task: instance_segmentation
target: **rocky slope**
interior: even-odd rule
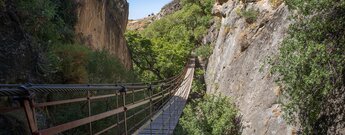
[[[96,0],[78,0],[77,18],[77,22],[75,26],[75,31],[77,35],[77,38],[81,43],[89,45],[92,49],[104,49],[109,51],[120,59],[120,60],[125,66],[128,70],[132,66],[130,53],[127,47],[126,42],[124,35],[126,28],[128,20],[128,4],[126,0],[104,0],[100,1]]]
[[[172,1],[163,7],[162,8],[160,12],[155,15],[153,14],[149,15],[146,17],[141,19],[135,20],[129,20],[127,27],[128,30],[139,30],[139,31],[144,29],[150,24],[156,20],[158,20],[165,16],[166,16],[175,12],[181,9],[180,0],[174,0]]]
[[[243,1],[233,0],[228,1],[218,0],[215,5],[213,10],[214,14],[221,18],[221,26],[214,47],[213,53],[209,59],[205,78],[208,93],[221,93],[232,98],[238,107],[242,116],[241,121],[243,129],[242,135],[262,135],[266,134],[273,135],[293,134],[296,132],[282,119],[281,105],[277,103],[280,93],[280,88],[275,85],[273,77],[269,72],[270,68],[264,61],[270,56],[274,56],[278,51],[279,46],[287,32],[288,27],[291,22],[288,20],[289,12],[286,5],[278,0],[274,1],[270,0]],[[254,11],[257,13],[254,21],[249,21],[248,15],[243,14],[247,11]]]

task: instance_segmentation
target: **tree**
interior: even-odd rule
[[[272,62],[274,72],[280,75],[277,81],[283,88],[283,93],[285,101],[284,103],[285,118],[291,123],[295,124],[299,123],[304,134],[327,134],[333,120],[330,115],[340,116],[344,116],[345,113],[330,109],[325,109],[334,104],[328,99],[334,97],[334,92],[341,90],[340,94],[345,94],[344,90],[345,72],[345,13],[345,1],[321,0],[299,1],[301,0],[286,0],[289,7],[298,11],[298,14],[293,17],[296,23],[290,27],[289,35],[284,41],[280,49],[280,53],[277,59]],[[336,108],[345,108],[344,105],[337,105]],[[335,131],[330,134],[336,134]]]
[[[178,74],[182,69],[192,49],[201,44],[201,40],[204,34],[206,34],[208,26],[210,25],[211,16],[212,0],[207,0],[195,1],[187,0],[182,2],[182,9],[153,22],[145,30],[138,32],[127,32],[126,37],[131,50],[136,71],[145,76],[144,78],[149,78],[154,79],[150,73],[153,73],[156,78],[161,79],[171,77]]]
[[[126,39],[128,42],[129,49],[131,50],[132,56],[132,60],[137,67],[141,70],[148,71],[150,71],[155,74],[158,78],[159,79],[163,79],[162,75],[161,75],[160,71],[157,67],[157,52],[154,51],[153,48],[152,42],[150,40],[143,37],[140,34],[133,31],[131,31],[126,33]]]

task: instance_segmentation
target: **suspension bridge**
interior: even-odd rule
[[[0,115],[6,116],[8,115],[23,122],[23,127],[30,133],[34,135],[76,134],[88,134],[92,135],[111,134],[111,135],[118,134],[138,134],[142,135],[155,134],[172,134],[177,124],[187,100],[190,91],[193,78],[195,62],[195,58],[190,58],[182,72],[178,75],[167,79],[148,83],[129,83],[107,84],[29,84],[25,85],[9,84],[1,84],[0,87]]]

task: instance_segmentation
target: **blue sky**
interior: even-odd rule
[[[127,1],[129,4],[129,19],[138,19],[143,18],[147,16],[152,13],[158,13],[163,6],[172,1],[173,0],[127,0]]]

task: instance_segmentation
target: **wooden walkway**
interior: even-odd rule
[[[194,67],[195,65],[193,61],[192,64],[190,64],[188,68],[187,73],[184,78],[185,78],[185,80],[181,85],[181,86],[175,94],[161,110],[155,115],[151,118],[151,120],[146,123],[140,128],[138,130],[135,134],[144,135],[158,134],[159,135],[168,135],[173,134],[173,132],[176,126],[184,108],[189,95],[193,79],[194,71]],[[194,59],[191,60],[194,61]]]

